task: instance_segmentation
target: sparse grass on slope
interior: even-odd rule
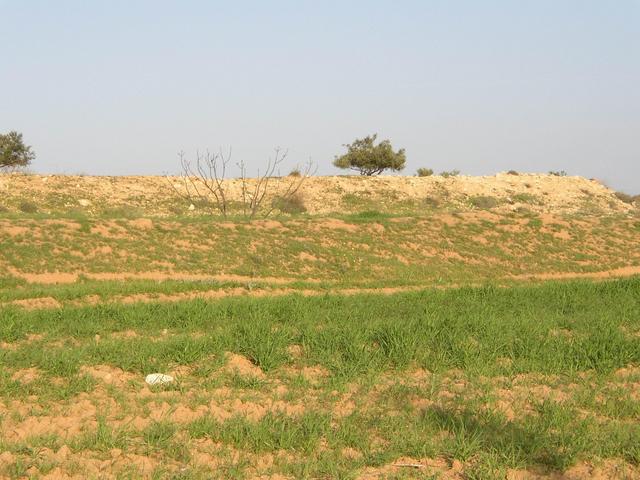
[[[49,296],[60,302],[98,296],[103,300],[146,293],[154,295],[238,288],[248,289],[282,287],[302,289],[377,288],[436,285],[449,286],[494,282],[503,283],[515,278],[561,274],[582,274],[626,268],[640,267],[640,225],[636,219],[628,217],[591,217],[563,218],[526,213],[501,215],[486,212],[442,215],[395,217],[374,212],[364,212],[356,215],[325,219],[294,219],[231,223],[208,219],[138,220],[36,220],[20,219],[0,221],[0,261],[6,271],[0,277],[0,302]],[[41,286],[41,282],[74,282],[65,286]],[[153,280],[170,280],[163,285]]]

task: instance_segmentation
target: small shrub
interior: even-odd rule
[[[484,209],[490,209],[498,206],[500,202],[497,198],[489,196],[483,196],[475,196],[470,198],[471,205],[477,208]]]
[[[417,176],[420,177],[428,177],[433,175],[433,170],[429,168],[418,168],[417,171]]]
[[[537,205],[541,205],[542,203],[540,199],[533,194],[525,193],[520,193],[512,196],[512,200],[515,202],[522,203]]]
[[[444,171],[440,173],[441,176],[447,178],[451,177],[455,177],[459,175],[460,173],[460,171],[456,169],[449,171]]]
[[[289,214],[303,213],[307,211],[307,210],[304,204],[304,199],[300,193],[296,193],[289,196],[278,196],[273,199],[273,207],[279,210],[284,213]]]
[[[431,208],[436,208],[440,206],[440,201],[437,197],[428,196],[423,199],[423,202],[426,207]]]
[[[168,209],[173,215],[183,215],[186,209],[185,208],[178,205],[170,205],[169,204]]]
[[[562,170],[563,171],[549,171],[549,175],[562,177],[566,177],[568,175],[566,171]]]
[[[506,173],[509,175],[511,175],[518,176],[519,174],[520,173],[514,170],[510,170]]]
[[[28,201],[23,201],[18,207],[21,212],[26,213],[37,213],[38,211],[38,207],[35,203]]]
[[[616,192],[615,191],[614,196],[621,201],[628,204],[633,204],[636,197],[633,196],[623,192]]]
[[[288,176],[291,177],[301,177],[301,172],[299,168],[295,168],[289,172]]]

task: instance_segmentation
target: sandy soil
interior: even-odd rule
[[[353,210],[344,200],[350,196],[390,207],[408,200],[443,202],[461,208],[470,208],[469,199],[478,196],[493,197],[504,202],[497,210],[515,209],[524,204],[530,210],[542,212],[574,212],[588,205],[592,208],[614,212],[627,212],[635,208],[617,199],[613,191],[597,181],[578,177],[562,177],[550,175],[529,174],[511,175],[502,173],[493,176],[423,177],[382,176],[376,177],[343,176],[311,177],[304,182],[301,191],[307,211],[312,215]],[[185,191],[179,178],[146,176],[113,177],[6,174],[0,176],[0,198],[4,197],[7,208],[11,211],[18,200],[28,200],[38,205],[41,211],[61,211],[75,209],[90,212],[108,208],[140,211],[144,215],[171,215],[171,208],[188,209],[189,205],[179,198],[177,191]],[[241,181],[235,179],[224,182],[230,201],[239,201],[241,197]],[[274,179],[267,198],[283,193],[290,179]],[[193,213],[199,213],[197,205]]]

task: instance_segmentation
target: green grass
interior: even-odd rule
[[[295,478],[351,478],[360,468],[386,465],[401,457],[460,460],[469,478],[498,478],[509,468],[563,471],[577,462],[617,457],[632,467],[640,462],[638,403],[629,398],[629,382],[640,380],[637,369],[624,378],[615,373],[618,369],[640,365],[640,277],[601,283],[575,282],[505,288],[491,287],[432,290],[383,296],[374,295],[264,298],[231,298],[216,302],[192,301],[165,304],[105,305],[49,311],[0,310],[0,341],[15,347],[0,349],[0,402],[19,401],[34,405],[36,415],[64,415],[64,406],[92,392],[101,392],[93,401],[100,406],[97,425],[66,441],[75,454],[107,455],[114,449],[170,459],[164,474],[189,471],[193,479],[208,475],[194,462],[208,441],[217,446],[220,470],[243,478],[263,455],[289,452],[271,462],[264,472],[289,474]],[[4,472],[14,478],[34,464],[50,470],[56,466],[24,445],[49,444],[51,436],[20,443],[8,437],[0,444],[17,458]],[[174,387],[153,389],[145,396],[138,396],[144,375],[153,371],[171,371],[179,366],[191,369]],[[116,366],[133,375],[126,384],[105,389],[80,369],[92,365]],[[240,353],[266,373],[262,379],[224,371],[224,352]],[[148,415],[164,401],[173,408],[139,429],[116,419]],[[184,423],[170,413],[177,407],[204,408],[205,413]],[[38,382],[25,384],[11,378],[15,371],[34,367],[41,373]],[[328,373],[311,381],[294,373],[304,367],[323,369]],[[497,401],[506,390],[514,395],[509,401],[517,416],[508,417]],[[27,419],[13,414],[0,421],[0,431]],[[298,408],[294,414],[272,409],[278,404]],[[261,412],[256,418],[246,417],[241,406]],[[358,452],[357,458],[347,458],[341,453],[348,448]],[[136,337],[111,336],[126,330],[136,331]],[[49,447],[54,451],[65,442],[59,438]],[[299,345],[299,353],[292,357],[290,345]],[[412,376],[415,371],[426,371],[421,380]],[[345,402],[354,402],[347,411],[338,407]],[[219,418],[219,410],[226,408],[232,413]],[[543,385],[550,394],[535,393]]]
[[[611,369],[638,360],[638,342],[625,336],[620,327],[636,327],[633,302],[640,300],[640,281],[635,278],[603,283],[578,282],[506,289],[494,287],[453,289],[449,291],[427,291],[388,296],[360,295],[349,298],[330,296],[308,298],[301,296],[261,299],[236,298],[213,303],[200,300],[168,304],[117,305],[28,312],[15,308],[4,308],[0,314],[0,341],[15,342],[32,333],[45,334],[45,339],[30,342],[30,355],[3,350],[1,354],[11,365],[34,363],[58,374],[74,373],[74,365],[84,362],[115,361],[128,369],[146,356],[145,349],[154,350],[154,358],[185,363],[225,349],[242,353],[267,370],[284,364],[287,358],[286,345],[300,343],[313,361],[337,371],[356,369],[385,369],[392,365],[404,366],[413,361],[429,369],[474,368],[480,373],[492,372],[496,358],[505,357],[514,359],[513,372],[537,371],[552,373],[591,369]],[[39,344],[69,337],[85,343],[96,336],[127,329],[152,333],[168,329],[176,334],[159,343],[152,338],[106,340],[71,350],[64,346],[43,352]],[[548,337],[549,330],[561,327],[573,333],[572,337]],[[200,338],[189,338],[191,332],[204,333]],[[470,338],[476,339],[471,346],[465,342]]]

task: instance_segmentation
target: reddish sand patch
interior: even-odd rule
[[[78,280],[78,274],[76,273],[55,272],[39,273],[26,273],[13,270],[11,273],[18,277],[23,279],[30,283],[47,284],[64,284],[73,283]]]
[[[522,280],[546,280],[569,279],[578,279],[582,278],[587,279],[601,279],[621,277],[626,277],[640,274],[640,266],[628,266],[610,270],[594,272],[550,272],[530,274],[512,275],[510,278]]]
[[[24,420],[4,429],[6,438],[12,441],[23,441],[30,437],[46,435],[54,435],[64,438],[69,438],[77,435],[87,428],[93,429],[97,427],[96,416],[96,408],[89,400],[80,400],[71,404],[64,414],[55,415],[27,416]]]
[[[11,301],[11,304],[19,306],[27,310],[31,310],[52,309],[61,308],[62,306],[58,301],[51,297],[41,297],[37,298],[25,299]]]
[[[315,224],[317,232],[323,229],[338,230],[344,230],[350,232],[358,232],[358,226],[356,225],[347,223],[342,220],[338,219],[327,219]]]
[[[25,227],[12,225],[8,225],[3,222],[2,225],[1,233],[5,233],[12,237],[24,235],[32,229]]]
[[[82,366],[80,370],[82,373],[90,375],[92,377],[105,383],[121,387],[125,385],[130,381],[136,379],[136,376],[128,372],[125,372],[118,368],[106,365],[97,365],[93,366]]]
[[[371,467],[365,468],[357,478],[360,480],[376,480],[388,478],[392,476],[404,474],[411,478],[412,473],[422,478],[434,477],[444,480],[461,480],[464,478],[463,471],[463,464],[455,460],[451,463],[444,459],[424,459],[418,460],[411,458],[403,457],[390,464],[380,467]]]
[[[604,460],[601,464],[595,465],[584,462],[579,463],[562,473],[549,473],[532,470],[508,470],[506,480],[543,480],[547,479],[552,480],[635,480],[640,479],[640,469],[636,466],[630,465],[620,460]]]
[[[226,361],[225,370],[231,373],[234,373],[243,376],[251,376],[261,378],[265,377],[261,369],[245,357],[235,353],[227,352],[225,353]]]
[[[139,219],[131,220],[127,223],[133,227],[146,230],[150,230],[153,229],[154,225],[153,221],[151,219],[145,218],[141,218]]]
[[[40,377],[40,371],[35,367],[30,367],[32,368],[22,369],[14,372],[11,378],[13,381],[17,381],[23,384],[27,384],[31,383],[36,380]]]
[[[314,262],[318,261],[318,259],[315,255],[305,252],[300,252],[302,253],[298,254],[298,258],[302,261],[309,261]]]
[[[251,226],[256,229],[260,229],[271,230],[275,229],[278,230],[283,230],[285,229],[282,223],[278,221],[266,219],[267,220],[255,220],[251,222]]]

